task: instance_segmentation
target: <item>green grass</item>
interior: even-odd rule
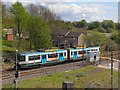
[[[62,82],[65,81],[70,81],[74,82],[74,87],[77,88],[89,88],[93,87],[96,88],[94,87],[101,88],[110,88],[110,70],[103,69],[93,66],[88,66],[88,67],[77,70],[73,70],[68,72],[64,72],[52,75],[44,76],[40,77],[27,80],[21,81],[19,81],[19,86],[17,87],[22,88],[62,88]],[[118,87],[118,73],[116,72],[114,72],[114,87]],[[12,88],[15,86],[12,84],[7,84],[2,86],[5,88]]]
[[[7,67],[13,67],[14,65],[13,58],[14,60],[14,54],[16,49],[15,48],[14,42],[12,41],[8,41],[3,39],[2,41],[1,39],[2,45],[2,56],[3,58],[8,57],[10,57],[12,61],[11,61],[8,63],[6,63],[2,62],[3,68],[3,69]]]
[[[14,52],[15,50],[14,42],[12,41],[2,40],[2,50],[4,53],[7,52]]]
[[[6,46],[13,47],[14,43],[13,41],[2,40],[2,44]]]
[[[2,44],[2,49],[4,52],[7,51],[15,51],[15,48],[10,47],[3,45]]]

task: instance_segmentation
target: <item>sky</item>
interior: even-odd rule
[[[29,3],[40,4],[44,6],[49,8],[52,11],[58,15],[65,21],[79,21],[83,19],[84,19],[89,22],[98,20],[99,21],[101,22],[103,20],[112,20],[116,22],[118,21],[118,1],[120,0],[93,0],[95,1],[91,0],[83,0],[85,1],[81,0],[2,0],[5,2],[9,2],[13,3],[17,1],[19,1],[23,3],[23,5],[25,5]]]

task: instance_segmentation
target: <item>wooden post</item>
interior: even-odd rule
[[[84,60],[84,42],[83,45],[83,51],[82,58],[83,56],[82,62],[82,66],[84,66],[84,62],[83,64]]]
[[[15,84],[16,90],[18,90],[18,79],[17,79],[19,75],[18,76],[19,73],[18,72],[17,61],[18,61],[17,58],[18,50],[16,50],[16,66],[15,79]]]
[[[74,83],[72,82],[63,82],[62,85],[62,90],[73,90],[74,88]]]
[[[111,90],[113,89],[113,51],[111,49]]]

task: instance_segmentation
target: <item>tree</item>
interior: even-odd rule
[[[108,51],[109,49],[113,50],[117,50],[118,49],[116,44],[114,40],[111,40],[111,38],[107,38],[106,41],[105,41],[103,46],[105,51]],[[112,48],[109,48],[110,47]]]
[[[0,13],[0,30],[2,30],[2,28],[1,21],[2,17]],[[2,12],[2,2],[0,0],[0,12]],[[0,39],[2,35],[2,31],[0,33]],[[1,44],[1,39],[0,41],[0,46]],[[1,50],[1,49],[0,48],[0,50]]]
[[[73,26],[71,22],[66,22],[65,24],[66,30],[72,30]]]
[[[83,28],[87,26],[87,24],[86,20],[82,20],[78,22],[78,26],[79,28]]]
[[[6,5],[2,3],[1,2],[2,8],[1,6],[2,14],[2,19],[3,21],[6,15]]]
[[[19,37],[19,41],[18,46],[18,48],[20,44],[21,34],[22,30],[24,30],[26,25],[25,21],[26,21],[28,16],[29,16],[22,4],[19,2],[17,2],[11,6],[10,10],[14,17],[17,28],[17,30]]]
[[[103,45],[104,41],[105,43],[106,37],[104,34],[97,32],[93,32],[91,33],[87,35],[86,34],[85,41],[86,45],[89,46],[99,46]]]
[[[120,28],[120,23],[115,23],[115,30],[119,30]]]
[[[11,14],[9,10],[3,2],[2,4],[2,27],[4,28],[15,27],[15,23],[13,17],[12,18]]]
[[[39,11],[38,12],[38,7],[36,5],[32,4],[28,4],[26,7],[27,12],[28,11],[31,16],[37,16]]]
[[[111,20],[103,20],[101,24],[103,28],[107,29],[110,28],[115,29],[115,25],[113,21]]]
[[[88,28],[90,30],[97,28],[101,27],[100,26],[100,22],[96,21],[89,23]]]
[[[54,13],[48,9],[48,8],[41,5],[37,5],[39,6],[33,4],[29,4],[29,6],[28,4],[26,8],[27,10],[30,14],[32,16],[39,16],[43,18],[47,21],[51,22],[55,20],[59,20],[61,18]]]
[[[28,24],[28,29],[27,29],[29,33],[30,48],[32,48],[32,45],[34,49],[51,48],[52,44],[51,39],[51,34],[50,29],[46,21],[40,17],[38,17],[34,16],[34,18],[32,15]]]
[[[32,16],[36,16],[41,17],[47,21],[52,31],[53,30],[57,30],[62,28],[66,28],[67,26],[66,27],[65,23],[63,23],[60,17],[50,10],[48,10],[50,9],[41,5],[39,5],[29,4],[29,6],[28,4],[26,8],[27,10],[30,14]],[[70,28],[68,24],[68,28],[72,29],[71,28],[71,26]]]
[[[115,41],[119,46],[120,44],[120,33],[112,33],[110,37],[111,39]]]

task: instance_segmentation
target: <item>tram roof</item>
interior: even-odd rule
[[[42,55],[51,54],[64,52],[67,50],[60,49],[60,50],[48,51],[42,52],[38,52],[34,51],[32,52],[21,53],[21,55],[33,55],[31,54],[36,55],[37,54]]]

